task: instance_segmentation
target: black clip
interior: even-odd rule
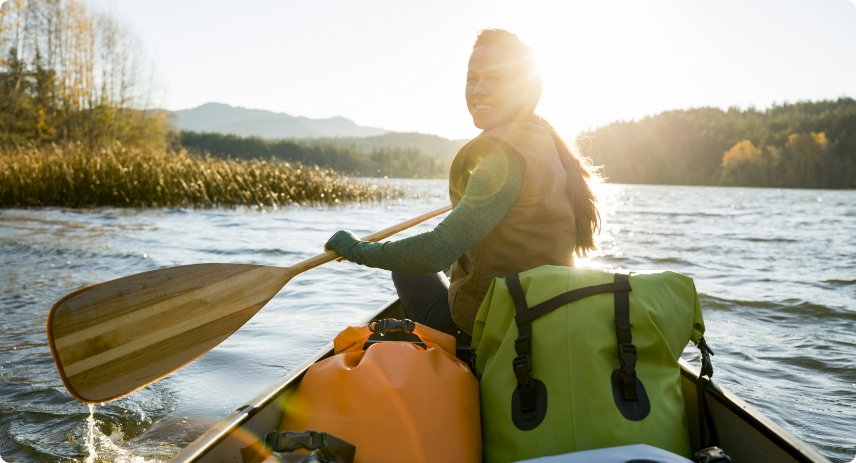
[[[520,353],[531,352],[531,331],[527,330],[522,335],[521,333],[515,341],[515,352]]]
[[[319,455],[325,458],[344,463],[352,463],[356,449],[354,445],[323,432],[309,430],[305,432],[290,431],[278,433],[274,432],[265,435],[263,439],[265,454],[272,452],[291,452],[298,449],[302,449],[310,451],[317,451]]]
[[[513,370],[518,382],[518,389],[525,389],[531,386],[532,370],[531,357],[528,355],[515,357],[513,360]]]
[[[374,333],[380,333],[382,336],[384,333],[403,332],[412,333],[415,328],[415,323],[408,319],[401,320],[395,319],[381,319],[383,320],[378,320],[368,323],[368,328]]]
[[[619,377],[622,387],[622,394],[625,400],[635,401],[639,399],[636,389],[636,384],[637,378],[635,368],[638,356],[638,352],[636,346],[632,344],[623,343],[619,345],[619,356],[620,368]]]
[[[697,346],[700,351],[701,355],[701,371],[700,376],[707,376],[708,378],[712,378],[713,372],[712,362],[710,358],[711,355],[715,355],[714,353],[708,345],[703,337],[701,337]]]
[[[513,370],[517,380],[517,384],[516,391],[519,397],[520,410],[526,414],[535,410],[538,404],[535,395],[535,382],[532,377],[532,368],[531,357],[528,355],[522,355],[513,358]]]
[[[636,376],[635,371],[636,362],[638,357],[637,347],[633,344],[619,344],[619,358],[621,369],[621,373],[622,377],[627,376]]]
[[[314,450],[327,445],[327,434],[310,430],[302,433],[292,431],[280,433],[270,433],[264,436],[265,451],[292,451],[297,449]]]

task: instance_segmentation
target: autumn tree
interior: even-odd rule
[[[702,108],[665,112],[639,120],[614,122],[585,134],[591,141],[591,154],[595,164],[604,166],[604,174],[611,182],[624,183],[761,186],[811,188],[856,188],[856,99],[841,98],[836,101],[801,102],[794,104],[777,105],[765,110],[731,108],[725,111],[717,108]]]
[[[168,126],[166,116],[152,107],[152,81],[144,78],[145,61],[140,45],[127,26],[106,13],[93,11],[80,0],[11,0],[0,7],[0,49],[4,57],[0,65],[0,144],[15,145],[37,142],[74,141],[96,146],[115,141],[139,145],[165,145]]]

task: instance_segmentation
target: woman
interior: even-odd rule
[[[537,70],[534,52],[515,35],[497,28],[479,31],[469,62],[466,85],[466,102],[474,124],[484,131],[458,152],[450,167],[449,190],[454,209],[434,230],[394,242],[374,243],[361,241],[348,231],[339,231],[330,238],[324,248],[338,251],[346,260],[390,271],[407,316],[413,320],[456,336],[461,343],[469,343],[476,312],[493,279],[544,265],[573,266],[575,253],[581,256],[594,249],[593,234],[599,230],[600,219],[588,181],[594,177],[583,160],[576,156],[549,123],[534,113],[541,95],[541,77]],[[451,282],[441,272],[451,265]]]

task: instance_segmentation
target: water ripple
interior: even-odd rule
[[[638,270],[661,268],[693,276],[701,297],[709,341],[715,351],[716,380],[836,462],[849,462],[856,453],[856,359],[856,242],[846,230],[856,230],[856,192],[660,186],[603,185],[598,192],[605,221],[600,253],[579,263],[584,266]],[[341,228],[365,235],[446,203],[446,185],[441,181],[398,181],[415,192],[414,197],[377,206],[357,205],[335,208],[300,208],[261,212],[242,208],[223,210],[166,209],[162,210],[97,209],[0,210],[0,320],[0,398],[0,454],[8,461],[85,461],[88,409],[68,396],[54,367],[44,333],[44,320],[51,305],[66,293],[86,285],[165,266],[216,261],[288,266],[319,253],[330,234]],[[240,330],[211,352],[160,382],[120,400],[96,407],[96,447],[105,460],[163,461],[329,341],[343,326],[354,322],[395,296],[387,272],[336,262],[297,277]],[[698,352],[689,346],[683,357],[697,364]],[[431,228],[428,224],[400,234],[405,237]]]

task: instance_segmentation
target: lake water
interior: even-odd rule
[[[171,376],[124,399],[95,407],[94,426],[88,424],[90,410],[66,393],[51,358],[44,331],[45,318],[51,305],[66,293],[83,286],[165,266],[207,262],[232,262],[288,266],[318,253],[329,235],[345,227],[362,236],[445,204],[448,199],[443,181],[402,181],[412,197],[383,205],[273,210],[0,210],[0,458],[8,462],[59,461],[97,461],[165,461],[204,431],[329,341],[343,327],[359,320],[395,296],[388,272],[335,262],[296,278],[246,325],[217,348]],[[598,189],[606,223],[598,255],[578,265],[602,268],[670,269],[695,278],[708,328],[707,338],[714,351],[715,379],[835,462],[850,462],[856,452],[856,191],[828,191],[619,185],[603,185]],[[400,236],[426,231],[435,220]],[[688,349],[684,356],[697,364],[695,349]]]

